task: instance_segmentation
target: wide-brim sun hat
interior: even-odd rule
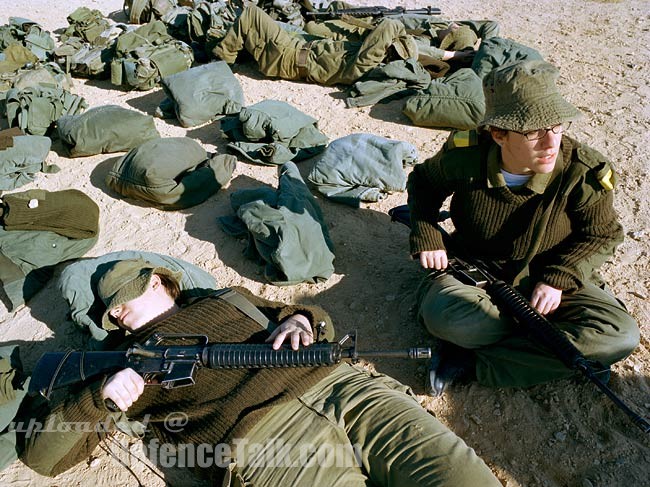
[[[581,112],[561,96],[556,83],[559,73],[558,69],[549,63],[539,60],[532,60],[508,64],[494,69],[484,77],[483,85],[486,107],[485,117],[479,126],[488,126],[523,133],[556,125],[581,118]]]
[[[99,296],[107,307],[102,317],[102,325],[104,329],[110,330],[119,329],[108,313],[111,309],[142,296],[146,290],[154,274],[168,276],[180,283],[182,273],[173,271],[165,267],[156,266],[142,259],[132,259],[117,262],[99,279],[97,289]]]

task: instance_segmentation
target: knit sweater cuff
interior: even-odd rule
[[[415,221],[412,225],[412,229],[409,240],[410,240],[410,250],[412,255],[425,251],[444,250],[445,248],[443,241],[441,232],[436,227],[436,226],[424,221]]]
[[[575,275],[569,272],[554,268],[550,268],[545,270],[540,280],[554,288],[558,289],[564,292],[574,292],[584,287],[580,279]]]

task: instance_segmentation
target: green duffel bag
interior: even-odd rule
[[[244,105],[244,94],[239,82],[226,62],[219,61],[192,68],[182,72],[162,78],[161,83],[165,92],[169,98],[163,101],[156,113],[165,118],[173,112],[183,127],[193,127],[210,121],[221,115],[239,113]]]
[[[495,37],[482,40],[481,44],[472,61],[471,67],[482,80],[494,68],[508,64],[526,60],[543,60],[542,55],[535,49],[507,38]]]
[[[476,127],[483,118],[485,111],[485,101],[482,86],[482,81],[471,68],[461,68],[450,75],[432,80],[428,87],[417,94],[408,98],[402,111],[416,126],[431,127],[441,129],[449,129],[468,130]]]
[[[195,140],[184,137],[154,139],[144,143],[119,159],[107,175],[106,182],[111,189],[124,196],[149,202],[164,210],[174,210],[186,208],[202,203],[229,181],[236,166],[236,157],[229,155],[211,155]]]
[[[111,152],[127,151],[149,140],[160,137],[152,117],[133,110],[114,105],[105,105],[87,110],[85,113],[77,115],[66,115],[57,120],[57,128],[59,136],[69,150],[70,157],[79,157]]]

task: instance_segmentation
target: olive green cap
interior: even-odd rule
[[[111,309],[141,296],[146,290],[153,274],[169,276],[179,282],[182,276],[182,272],[176,272],[164,267],[157,267],[143,259],[122,260],[114,264],[99,280],[97,287],[98,294],[106,306],[106,310],[102,318],[102,325],[104,329],[111,330],[118,328],[109,315]]]
[[[489,126],[519,132],[526,132],[552,126],[580,118],[582,114],[561,96],[556,85],[559,72],[556,67],[542,60],[531,60],[508,64],[494,69],[486,75],[483,81],[483,87],[486,105],[485,119],[478,126]]]

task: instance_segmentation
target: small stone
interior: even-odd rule
[[[646,300],[647,298],[648,297],[644,294],[634,291],[629,291],[629,295],[630,294],[634,296],[639,298],[640,299]]]
[[[37,208],[39,205],[39,203],[37,199],[30,199],[29,203],[28,201],[28,206],[30,209]]]
[[[501,416],[502,413],[500,409],[495,409],[493,413],[493,415],[498,417]]]
[[[95,458],[90,461],[89,466],[93,469],[98,467],[101,463],[101,459],[99,458]]]
[[[643,230],[633,231],[628,234],[633,238],[637,240],[641,240],[646,234],[647,233],[645,229]]]
[[[384,297],[387,302],[391,302],[395,300],[396,299],[395,295],[388,295]]]
[[[566,432],[559,431],[554,434],[555,439],[556,439],[559,441],[565,441],[566,439]]]
[[[479,416],[478,416],[474,414],[472,415],[470,415],[470,419],[475,423],[478,425],[482,425],[482,421]]]

